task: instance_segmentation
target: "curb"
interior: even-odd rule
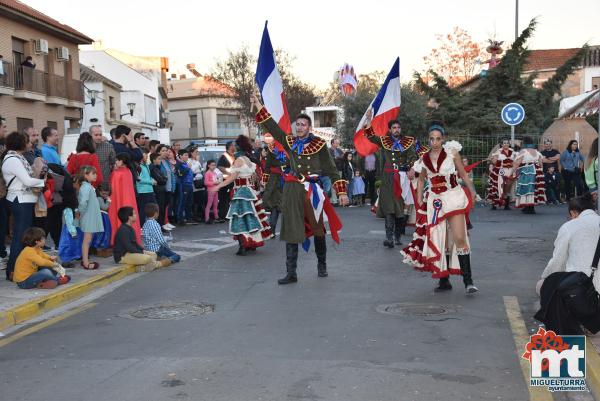
[[[24,322],[40,315],[44,313],[87,295],[94,290],[108,285],[123,278],[139,271],[138,266],[130,265],[118,267],[104,273],[58,291],[32,300],[3,312],[0,312],[0,331],[4,330],[10,327]]]
[[[593,343],[586,336],[586,381],[587,385],[593,396],[595,400],[600,400],[600,356]]]

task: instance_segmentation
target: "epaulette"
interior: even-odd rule
[[[424,145],[421,145],[419,149],[416,153],[417,153],[418,157],[422,157],[425,153],[429,152],[430,148]]]
[[[326,141],[319,137],[313,136],[312,140],[305,146],[302,152],[302,155],[312,155],[318,152],[326,145]],[[294,142],[295,137],[291,136],[286,136],[286,140],[290,150]]]
[[[415,144],[416,141],[414,137],[410,136],[402,136],[401,143],[402,146],[405,151]],[[393,142],[389,135],[385,135],[387,136],[381,137],[381,141],[383,148],[390,151],[393,145]]]

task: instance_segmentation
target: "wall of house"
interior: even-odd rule
[[[585,69],[585,72],[583,80],[584,92],[586,92],[592,90],[592,78],[596,78],[595,82],[596,81],[600,78],[600,66],[596,67],[589,67]]]
[[[145,115],[138,113],[138,109],[142,112],[145,108],[143,94],[155,99],[154,106],[155,110],[153,115],[158,116],[159,110],[159,101],[160,97],[156,83],[122,62],[103,51],[92,50],[88,51],[87,50],[80,53],[80,59],[81,63],[93,69],[107,78],[121,85],[123,91],[136,91],[142,94],[141,98],[136,100],[136,108],[134,114],[134,118],[138,118],[137,122],[145,122]],[[121,114],[128,112],[127,103],[122,96],[121,101]]]
[[[169,121],[172,125],[171,136],[171,140],[181,140],[186,141],[198,139],[219,139],[217,123],[217,114],[239,114],[237,104],[226,98],[212,97],[194,97],[196,98],[169,99]],[[242,134],[250,136],[250,129],[241,118],[241,124]],[[197,123],[197,127],[190,127],[190,115],[196,115]]]
[[[45,68],[44,55],[34,54],[34,39],[44,39],[48,41],[49,49],[55,49],[63,46],[68,48],[71,59],[71,64],[56,60],[56,53],[50,54],[48,62],[52,64],[52,69],[55,75],[65,76],[65,69],[70,64],[72,77],[75,81],[80,79],[79,64],[79,56],[77,44],[69,42],[45,32],[4,17],[0,15],[0,53],[5,61],[10,62],[14,67],[12,37],[25,41],[25,56],[32,56],[36,66],[36,70],[47,72]],[[33,127],[40,130],[47,125],[48,121],[55,122],[61,138],[65,133],[65,119],[67,127],[77,126],[80,115],[80,109],[67,107],[60,105],[50,105],[43,102],[17,99],[10,95],[0,95],[0,115],[6,119],[9,132],[17,129],[17,118],[25,118],[33,120]]]
[[[44,39],[48,41],[49,49],[55,49],[61,47],[68,47],[71,60],[71,70],[73,79],[79,80],[80,75],[79,68],[79,56],[78,45],[44,32],[2,16],[0,16],[0,53],[3,57],[5,61],[13,62],[12,55],[12,37],[28,42],[25,45],[25,56],[32,56],[36,64],[36,69],[47,72],[44,67],[44,55],[34,53],[34,39]],[[64,68],[60,66],[67,63],[56,60],[56,54],[54,54],[53,59],[48,61],[53,63],[55,74],[63,77]]]
[[[0,95],[0,115],[6,119],[7,127],[9,132],[17,130],[17,118],[24,118],[33,120],[33,125],[39,132],[43,128],[48,125],[48,121],[57,122],[57,131],[61,137],[65,134],[65,120],[74,120],[72,124],[77,125],[80,117],[80,109],[69,108],[61,105],[47,105],[42,102],[36,102],[12,98],[12,96]]]

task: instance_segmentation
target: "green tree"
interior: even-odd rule
[[[567,78],[581,62],[587,48],[586,46],[558,69],[554,75],[538,89],[533,85],[536,75],[525,76],[523,72],[530,52],[525,45],[534,32],[537,22],[534,18],[508,50],[498,66],[488,71],[487,75],[472,83],[469,89],[450,87],[444,78],[434,71],[430,71],[432,79],[427,82],[419,73],[415,73],[415,85],[424,94],[434,101],[435,107],[429,107],[428,118],[439,120],[447,125],[451,132],[479,135],[489,135],[506,129],[499,116],[503,105],[510,102],[519,102],[524,106],[527,116],[523,123],[517,127],[517,132],[541,132],[550,125],[558,107],[557,97],[560,93],[560,89]]]

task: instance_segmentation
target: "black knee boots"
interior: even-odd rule
[[[318,262],[317,266],[318,270],[318,277],[326,277],[328,276],[326,264],[326,237],[319,237],[315,236],[314,239],[315,251],[317,258]]]
[[[470,254],[463,254],[458,256],[460,265],[461,273],[463,277],[463,280],[467,294],[472,294],[478,292],[478,289],[473,284],[471,268],[470,263]]]
[[[401,245],[401,236],[405,233],[405,229],[407,220],[407,216],[404,216],[399,218],[395,218],[394,233],[394,239],[395,245]]]
[[[386,240],[384,240],[383,245],[389,248],[394,248],[394,236],[395,216],[393,215],[385,215],[385,224]]]
[[[292,243],[286,243],[286,276],[283,278],[278,280],[278,284],[283,285],[297,282],[297,277],[296,270],[297,266],[298,250],[298,244]]]

